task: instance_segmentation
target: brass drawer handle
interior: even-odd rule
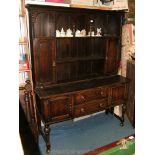
[[[81,112],[84,112],[84,108],[81,108]]]

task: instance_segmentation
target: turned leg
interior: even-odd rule
[[[122,114],[120,126],[124,126],[124,116],[126,109],[126,105],[124,103],[122,106]]]
[[[50,151],[51,146],[50,143],[49,136],[50,130],[49,125],[45,125],[44,131],[45,135],[46,147],[46,152],[49,153]]]

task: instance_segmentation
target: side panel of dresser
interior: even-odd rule
[[[126,77],[130,79],[129,90],[128,96],[127,107],[127,115],[129,119],[129,120],[133,127],[135,127],[135,62],[130,60],[128,60],[127,63],[127,73]]]

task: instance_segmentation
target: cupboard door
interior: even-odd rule
[[[66,119],[70,117],[71,113],[71,98],[68,96],[59,96],[61,97],[52,98],[44,102],[44,108],[45,120],[52,121],[61,121]]]
[[[126,89],[125,85],[121,84],[123,85],[116,86],[111,88],[111,92],[109,93],[111,93],[110,97],[111,99],[111,103],[115,105],[118,105],[123,103],[126,99]]]
[[[119,36],[121,33],[121,29],[123,18],[123,16],[118,13],[119,14],[117,14],[111,13],[113,14],[109,14],[108,17],[107,23],[106,27],[107,31],[108,34],[115,35]]]
[[[117,74],[119,62],[119,51],[120,53],[119,48],[119,41],[117,39],[113,38],[112,39],[108,39],[107,42],[106,56],[105,67],[105,75],[112,75]]]
[[[53,39],[34,39],[34,65],[35,77],[36,85],[43,84],[49,84],[54,82],[54,74],[55,60],[54,62],[55,54],[55,40]]]

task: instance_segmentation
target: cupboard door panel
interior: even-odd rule
[[[126,98],[126,93],[125,95],[126,90],[125,89],[125,85],[122,85],[114,87],[111,89],[111,100],[112,104],[123,104],[121,102],[125,100]]]
[[[71,99],[67,96],[60,96],[62,97],[53,98],[52,100],[52,98],[48,100],[48,101],[44,103],[46,108],[45,109],[46,113],[45,111],[46,114],[45,119],[46,119],[54,121],[64,120],[63,119],[69,118],[69,117],[71,113],[71,107],[70,109]]]
[[[49,13],[50,12],[41,12],[40,14],[39,12],[34,21],[34,26],[33,33],[35,38],[38,37],[50,37],[55,35],[55,29],[54,20],[55,22],[54,14],[53,12]]]
[[[107,41],[107,50],[106,55],[105,70],[105,75],[112,75],[117,74],[119,61],[119,47],[118,49],[119,43],[117,39],[110,39],[108,40]]]
[[[34,44],[34,58],[35,78],[37,82],[37,84],[41,84],[52,83],[54,80],[53,68],[54,66],[54,57],[55,49],[54,40],[50,39],[35,39]]]
[[[114,35],[118,35],[122,32],[121,31],[122,18],[123,17],[118,14],[109,14],[108,17],[107,28],[106,26],[107,30],[107,33],[110,34]]]

